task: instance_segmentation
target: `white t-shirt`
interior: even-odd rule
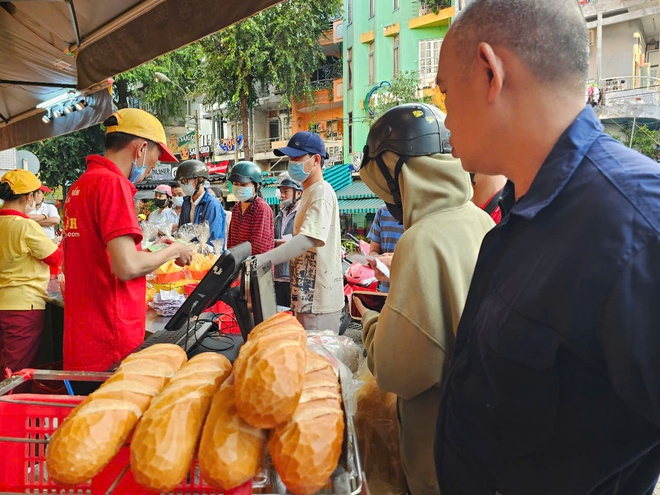
[[[308,250],[300,256],[291,260],[290,270],[291,298],[292,309],[296,312],[305,313],[322,314],[340,311],[343,306],[343,278],[341,266],[341,239],[338,200],[332,187],[327,181],[320,181],[304,190],[294,222],[294,235],[301,234],[322,241],[322,245]]]
[[[31,212],[32,214],[45,215],[50,218],[51,217],[56,217],[60,219],[57,209],[54,205],[44,202],[42,204]],[[42,226],[44,233],[52,240],[55,236],[55,226],[44,227]]]
[[[157,209],[150,214],[148,218],[148,222],[154,224],[170,224],[174,223],[178,224],[179,218],[175,211],[170,208],[165,207],[161,212]]]

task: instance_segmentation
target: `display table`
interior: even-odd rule
[[[36,366],[55,369],[61,368],[63,357],[64,310],[64,301],[61,292],[49,292],[46,302],[46,310],[43,335],[37,360]],[[148,307],[146,308],[146,318],[145,339],[151,335],[164,329],[166,324],[170,318],[158,316],[154,310]]]

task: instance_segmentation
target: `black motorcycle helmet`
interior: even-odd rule
[[[372,126],[369,131],[360,167],[364,166],[371,160],[375,160],[383,176],[387,180],[389,189],[394,199],[394,204],[386,203],[387,208],[394,218],[401,223],[403,218],[402,205],[398,179],[403,164],[410,156],[424,156],[442,153],[451,153],[451,146],[449,142],[449,132],[444,125],[445,114],[434,106],[421,103],[402,104],[386,111]],[[386,150],[399,155],[393,178],[383,161],[382,155]]]
[[[201,177],[208,179],[209,177],[208,167],[203,162],[196,160],[191,160],[183,161],[178,167],[176,173],[175,180],[178,181]]]
[[[390,151],[399,155],[410,156],[424,156],[439,153],[451,153],[451,146],[449,142],[449,132],[444,125],[445,114],[434,106],[422,103],[415,103],[411,104],[402,104],[386,111],[370,128],[363,154],[361,165],[365,165],[370,160],[386,151]]]

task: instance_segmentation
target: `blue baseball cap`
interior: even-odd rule
[[[273,153],[277,156],[287,156],[296,158],[308,154],[319,154],[322,158],[326,159],[328,158],[324,142],[318,134],[307,131],[300,131],[293,135],[290,139],[286,147],[275,149]]]

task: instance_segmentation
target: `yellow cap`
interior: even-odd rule
[[[8,183],[11,189],[14,194],[25,194],[36,191],[40,188],[41,184],[40,180],[30,171],[21,169],[16,169],[8,172],[3,175],[0,181],[3,182]]]
[[[166,137],[164,129],[162,125],[156,117],[143,110],[132,108],[127,108],[116,111],[110,118],[115,117],[117,124],[106,126],[106,134],[120,132],[140,137],[157,143],[161,149],[161,154],[159,160],[167,162],[176,162],[178,161],[167,147],[165,143]]]

